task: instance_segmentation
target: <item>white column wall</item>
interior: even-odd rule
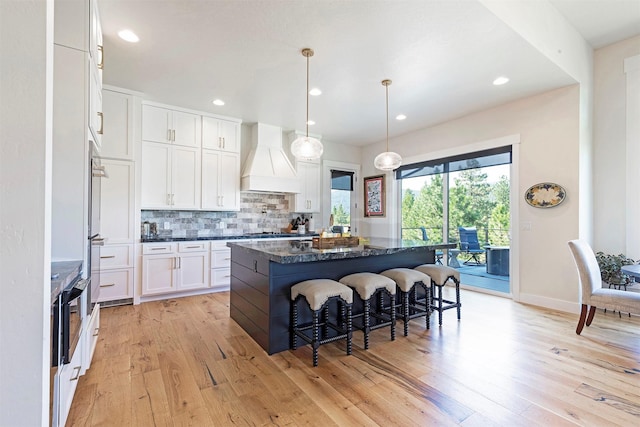
[[[0,242],[0,290],[2,294],[0,304],[0,426],[46,426],[49,422],[50,271],[52,104],[53,50],[53,0],[32,0],[4,1],[0,2]]]

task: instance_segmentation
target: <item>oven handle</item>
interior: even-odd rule
[[[86,289],[90,282],[90,279],[81,279],[72,287],[68,295],[68,299],[64,302],[66,303],[70,302],[79,297],[82,293]]]

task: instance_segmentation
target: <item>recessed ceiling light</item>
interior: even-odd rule
[[[493,84],[497,86],[499,85],[502,85],[508,82],[509,82],[509,78],[502,76],[497,78],[493,81]]]
[[[396,120],[397,120],[401,121],[406,119],[407,118],[406,115],[402,114],[398,114],[400,115],[396,116]]]
[[[128,42],[135,43],[139,41],[139,37],[132,31],[127,29],[125,29],[118,32],[118,36],[122,39]]]
[[[225,102],[219,99],[214,99],[216,100],[212,101],[214,105],[218,106],[222,106],[225,105]]]
[[[318,88],[314,88],[309,91],[309,94],[313,96],[317,96],[321,94],[323,92]]]
[[[308,123],[307,124],[310,126],[315,125],[315,121],[311,120],[310,120],[306,122]]]

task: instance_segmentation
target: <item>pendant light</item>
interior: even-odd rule
[[[374,165],[377,169],[387,171],[393,170],[399,167],[402,163],[402,159],[400,155],[394,152],[389,152],[389,128],[388,95],[388,87],[393,81],[386,79],[381,82],[386,89],[386,152],[384,152],[375,157],[374,161]]]
[[[309,58],[314,55],[314,51],[310,48],[306,48],[301,51],[303,56],[307,58],[307,77],[306,100],[306,136],[299,137],[292,142],[291,149],[292,154],[299,160],[312,160],[319,159],[323,152],[323,144],[317,139],[309,137]]]

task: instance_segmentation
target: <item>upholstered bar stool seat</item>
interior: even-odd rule
[[[291,287],[291,348],[296,350],[298,337],[312,345],[313,353],[313,366],[318,366],[318,349],[320,345],[343,339],[347,340],[347,355],[352,354],[352,313],[353,293],[352,289],[336,281],[328,279],[314,279],[297,283]],[[298,302],[301,298],[305,300],[312,314],[312,323],[298,324]],[[338,316],[334,319],[330,319],[329,304],[336,301],[339,307]],[[334,334],[329,334],[329,329],[333,330]],[[319,336],[322,331],[322,338]]]
[[[453,268],[446,266],[430,264],[425,264],[415,267],[415,269],[430,276],[431,280],[432,308],[438,311],[439,317],[439,325],[442,326],[442,315],[443,311],[453,308],[457,308],[457,317],[459,321],[461,317],[460,286],[460,275],[459,271]],[[455,285],[456,301],[445,300],[442,296],[442,289],[449,280],[453,281]],[[437,295],[434,295],[434,289],[437,289]]]
[[[354,297],[356,295],[363,301],[363,314],[353,315],[353,319],[358,318],[362,318],[361,327],[353,327],[363,331],[364,335],[364,348],[369,349],[369,335],[370,331],[384,327],[390,326],[391,341],[395,340],[395,303],[396,285],[395,281],[383,275],[367,272],[361,272],[348,275],[340,279],[340,283],[347,285],[355,291]],[[374,312],[371,311],[371,299],[377,295],[377,303]],[[389,303],[387,310],[384,305],[384,295],[388,295]]]
[[[426,328],[430,329],[430,305],[431,293],[430,288],[431,280],[429,276],[417,270],[406,268],[394,268],[379,273],[393,280],[394,280],[400,293],[400,314],[396,313],[396,318],[402,319],[404,323],[404,336],[408,336],[408,324],[411,319],[425,316],[426,322]],[[420,302],[416,295],[417,287],[421,287],[425,292],[425,302]]]

